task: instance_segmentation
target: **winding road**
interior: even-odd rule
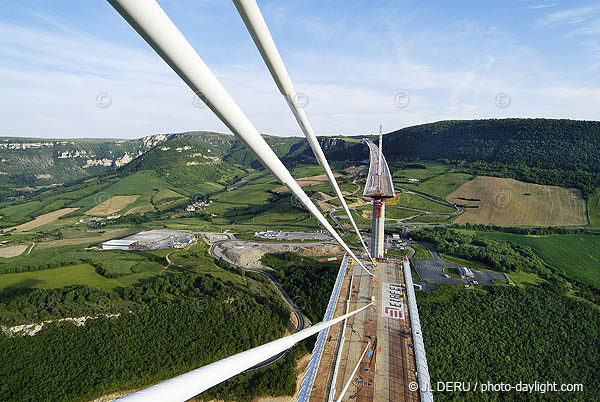
[[[290,308],[296,317],[298,322],[295,333],[301,330],[310,325],[310,321],[305,317],[300,309],[287,294],[273,276],[262,270],[254,269],[238,265],[234,263],[221,254],[217,252],[215,246],[216,246],[231,239],[214,242],[210,246],[210,254],[215,258],[222,259],[231,265],[241,269],[247,272],[251,272],[256,273],[265,277],[271,282],[284,301]],[[280,359],[287,351],[287,350],[250,368],[244,372],[252,371],[266,366]]]

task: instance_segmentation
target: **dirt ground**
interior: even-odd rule
[[[585,201],[580,190],[562,187],[541,185],[522,182],[512,179],[480,176],[458,188],[447,197],[447,201],[464,206],[472,206],[472,208],[464,208],[465,212],[454,221],[458,223],[512,225],[560,226],[565,225],[588,225],[587,209]]]
[[[29,222],[10,228],[4,229],[4,231],[9,231],[13,229],[17,229],[14,231],[19,232],[28,231],[44,225],[48,223],[52,222],[65,215],[70,213],[80,208],[74,207],[76,208],[65,208],[54,211],[37,217],[33,220]]]
[[[318,200],[313,200],[321,212],[328,212],[332,210],[337,208],[337,207],[326,202]]]
[[[18,246],[14,246],[4,247],[0,248],[0,257],[7,258],[14,257],[22,254],[29,246],[30,245],[16,245]]]
[[[85,215],[96,216],[107,216],[115,213],[126,207],[128,205],[136,200],[140,195],[132,195],[130,196],[113,196],[85,212]]]
[[[327,177],[323,173],[323,175],[314,176],[297,179],[296,180],[301,187],[307,187],[312,185],[328,183]],[[274,191],[280,193],[289,192],[288,188],[285,186],[280,186],[276,188],[275,187]],[[338,173],[333,173],[336,178],[344,176]]]
[[[340,246],[333,244],[314,245],[292,244],[272,244],[251,242],[236,240],[222,242],[217,246],[216,251],[224,256],[228,260],[237,265],[254,268],[264,268],[260,262],[262,256],[268,253],[273,253],[296,252],[305,256],[324,256],[341,255],[343,251]]]

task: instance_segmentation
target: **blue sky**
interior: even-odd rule
[[[361,134],[374,131],[381,122],[387,131],[407,126],[447,119],[538,117],[598,120],[600,100],[600,2],[578,1],[505,0],[501,1],[303,0],[290,1],[258,0],[260,6],[297,89],[308,97],[306,111],[318,135]],[[228,131],[208,109],[196,106],[192,93],[106,1],[32,0],[21,2],[0,0],[0,136],[133,138],[151,134],[195,130]],[[160,0],[162,6],[261,132],[282,135],[301,135],[293,118],[271,79],[231,0]]]

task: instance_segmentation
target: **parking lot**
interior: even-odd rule
[[[434,257],[433,259],[413,259],[412,263],[422,280],[421,285],[424,282],[429,282],[447,284],[467,284],[472,283],[480,285],[491,284],[495,281],[503,281],[507,283],[507,277],[502,273],[491,271],[472,269],[474,276],[469,278],[459,279],[451,276],[447,277],[444,268],[457,268],[461,266],[447,262],[441,259],[438,254],[428,247]]]

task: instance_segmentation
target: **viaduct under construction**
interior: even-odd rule
[[[419,318],[408,260],[384,262],[384,237],[385,199],[394,196],[392,179],[381,150],[382,138],[380,128],[379,147],[367,140],[370,151],[370,168],[364,195],[373,200],[373,230],[371,250],[367,248],[345,202],[304,110],[295,101],[297,94],[258,6],[255,0],[232,0],[272,76],[326,174],[368,256],[368,261],[360,260],[323,215],[238,105],[169,17],[155,0],[107,0],[115,9],[208,107],[278,180],[288,188],[346,252],[323,321],[295,333],[204,366],[130,394],[119,400],[130,402],[183,402],[218,384],[278,355],[310,336],[318,336],[311,358],[297,397],[297,401],[346,401],[433,402]],[[371,262],[373,258],[381,261],[376,265]]]

